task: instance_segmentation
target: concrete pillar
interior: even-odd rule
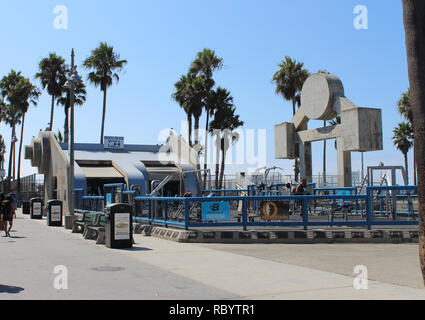
[[[338,138],[337,141],[337,154],[338,186],[341,187],[352,187],[352,182],[351,161],[351,152],[346,152],[342,151],[342,147],[343,143],[343,138]]]
[[[311,143],[307,142],[309,143],[301,143],[299,144],[300,164],[300,178],[303,179],[303,178],[307,179],[307,182],[312,182],[312,150]]]

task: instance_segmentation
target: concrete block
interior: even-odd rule
[[[295,126],[291,123],[283,123],[275,126],[275,155],[276,159],[295,159],[299,156],[296,152],[296,133]]]
[[[341,116],[342,120],[343,146],[343,151],[358,152],[378,151],[383,150],[382,112],[380,109],[364,108],[353,108],[348,110],[342,111]]]

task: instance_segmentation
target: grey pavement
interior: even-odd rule
[[[108,299],[138,299],[142,300],[165,299],[193,299],[200,300],[219,299],[408,299],[425,299],[425,290],[420,289],[419,267],[415,266],[414,258],[417,254],[417,245],[300,245],[260,244],[251,245],[195,244],[177,243],[135,234],[136,246],[133,250],[111,250],[87,240],[62,228],[48,228],[45,221],[32,221],[19,214],[13,238],[0,238],[1,269],[0,280],[0,299],[81,299],[85,300]],[[353,285],[354,278],[353,269],[356,264],[366,264],[370,273],[368,290],[356,290]],[[57,265],[67,266],[69,273],[69,289],[60,291],[55,289],[53,285],[56,275],[52,272]]]
[[[12,238],[0,237],[0,263],[1,267],[0,280],[0,299],[54,299],[77,299],[90,300],[105,299],[109,300],[122,299],[132,300],[147,299],[218,299],[235,298],[229,293],[206,286],[183,276],[178,276],[169,271],[158,268],[147,263],[141,262],[128,255],[123,255],[120,251],[110,250],[103,246],[96,246],[94,242],[83,240],[81,235],[76,235],[62,229],[48,228],[45,221],[31,221],[19,214],[14,227],[16,232],[12,232]],[[68,272],[69,290],[55,290],[54,285],[54,280],[57,274],[53,274],[55,267],[60,265],[67,266]],[[152,249],[137,245],[132,252],[142,255]]]

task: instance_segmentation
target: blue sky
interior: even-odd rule
[[[39,61],[51,51],[69,59],[71,48],[75,48],[78,66],[101,41],[106,41],[129,62],[119,84],[109,90],[105,135],[125,136],[126,143],[143,144],[159,144],[158,133],[165,128],[174,128],[180,132],[180,122],[185,120],[185,115],[171,98],[174,83],[186,72],[196,53],[204,48],[211,48],[224,60],[225,68],[215,75],[216,83],[232,92],[238,112],[245,123],[245,129],[267,129],[267,163],[285,168],[286,173],[292,173],[292,161],[274,160],[274,125],[291,119],[291,104],[275,94],[271,79],[280,61],[287,55],[305,63],[305,67],[312,73],[324,68],[342,79],[348,97],[359,106],[381,108],[383,112],[384,130],[384,151],[365,154],[366,165],[377,165],[381,160],[388,164],[403,164],[402,155],[391,145],[392,130],[401,120],[396,110],[396,104],[402,92],[408,88],[408,83],[401,1],[353,0],[301,0],[297,1],[281,0],[183,1],[97,0],[28,1],[24,0],[0,1],[2,40],[0,78],[14,68],[34,80]],[[102,95],[100,90],[88,84],[88,101],[82,108],[76,110],[76,142],[98,143],[100,134]],[[24,141],[26,145],[49,122],[50,108],[50,96],[44,91],[37,108],[32,108],[27,117]],[[56,30],[52,24],[55,18],[54,9],[58,4],[68,7],[68,30]],[[368,30],[356,30],[352,24],[356,16],[353,11],[358,4],[368,7]],[[315,143],[313,147],[314,174],[321,171],[322,143]],[[328,172],[336,172],[336,157],[332,143],[328,143]],[[63,109],[59,107],[55,110],[54,131],[63,130]],[[10,129],[2,122],[0,130],[9,148]],[[360,169],[360,154],[353,154],[353,170]],[[26,160],[23,164],[23,175],[35,172]],[[79,72],[86,77],[87,71],[79,68]]]

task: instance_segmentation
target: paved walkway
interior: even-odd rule
[[[13,238],[0,238],[1,269],[0,278],[0,299],[195,299],[199,300],[220,299],[402,299],[425,299],[425,290],[375,281],[369,281],[369,290],[357,291],[353,286],[353,277],[303,266],[297,266],[268,259],[219,250],[201,245],[175,243],[150,237],[134,236],[137,244],[133,250],[110,250],[103,246],[96,246],[94,242],[83,240],[81,235],[72,234],[62,228],[47,228],[45,221],[31,221],[19,214],[16,224],[16,232],[12,234]],[[68,267],[69,289],[58,291],[53,286],[56,275],[52,272],[58,264]]]

